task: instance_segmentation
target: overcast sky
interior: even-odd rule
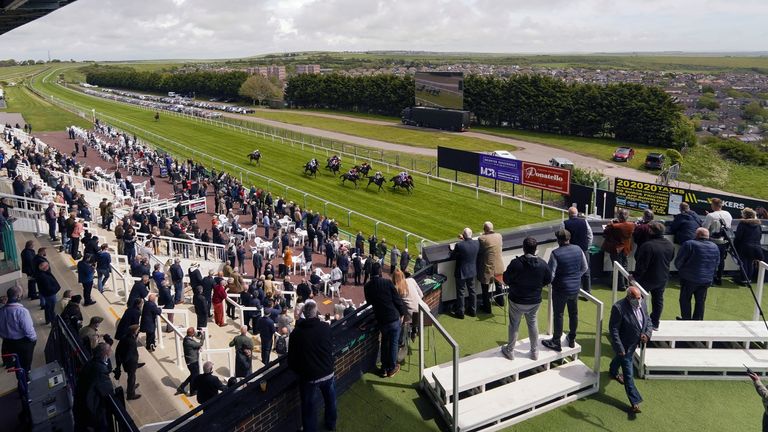
[[[345,51],[374,50],[415,50],[526,53],[671,51],[718,52],[766,51],[768,38],[768,0],[371,0],[79,0],[55,13],[0,36],[0,58],[45,59],[49,49],[52,58],[84,60],[231,58],[278,52],[317,50]]]

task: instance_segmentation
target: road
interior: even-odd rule
[[[518,147],[514,152],[515,156],[522,160],[548,165],[551,157],[562,157],[571,160],[575,166],[595,170],[613,178],[617,177],[652,183],[655,183],[657,177],[655,174],[635,169],[615,163],[540,144],[478,132],[464,132],[463,135],[497,143]],[[437,151],[434,149],[398,144],[315,128],[296,125],[252,116],[229,113],[223,113],[228,117],[250,121],[320,137],[342,141],[363,146],[406,153],[437,157]],[[400,125],[394,122],[385,121],[308,111],[293,110],[289,112],[300,114],[375,125],[407,128],[416,130],[421,128]],[[676,186],[714,193],[737,196],[741,195],[696,184],[679,182]],[[268,110],[262,110],[266,112],[275,112]]]

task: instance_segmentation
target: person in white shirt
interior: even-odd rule
[[[711,201],[711,207],[713,211],[708,213],[705,218],[702,227],[707,228],[710,233],[710,239],[718,246],[720,253],[720,261],[714,281],[715,285],[722,285],[722,275],[727,254],[727,241],[722,232],[723,224],[726,229],[731,229],[732,221],[732,217],[730,213],[722,209],[723,203],[721,199],[714,197]]]

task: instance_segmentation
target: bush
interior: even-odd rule
[[[756,145],[735,140],[724,140],[710,141],[710,146],[715,149],[725,158],[745,165],[768,166],[768,153],[761,151]]]
[[[669,161],[669,165],[680,164],[682,165],[683,157],[681,153],[677,150],[673,149],[668,149],[666,152],[666,156]]]
[[[596,170],[585,169],[574,167],[572,170],[572,174],[571,178],[573,183],[588,186],[593,186],[593,183],[597,182],[599,184],[603,182],[607,181],[607,177],[601,172]]]

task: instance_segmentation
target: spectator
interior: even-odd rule
[[[732,223],[732,217],[730,213],[722,209],[723,203],[721,199],[717,198],[712,198],[711,203],[712,212],[707,214],[701,226],[707,229],[712,242],[717,245],[720,255],[720,261],[717,267],[717,271],[713,283],[716,285],[722,285],[722,276],[724,268],[725,260],[727,256],[727,243],[723,229],[731,229]]]
[[[186,394],[185,387],[189,384],[191,388],[191,383],[196,379],[199,374],[199,361],[200,351],[202,348],[202,343],[195,340],[194,337],[196,332],[194,327],[188,327],[186,333],[186,335],[183,341],[183,349],[186,364],[190,374],[179,386],[176,394]],[[197,392],[191,391],[189,396],[195,396]]]
[[[664,303],[664,292],[669,279],[670,264],[674,256],[674,245],[664,237],[665,225],[660,222],[650,222],[648,225],[650,229],[650,237],[639,246],[635,254],[635,267],[634,276],[636,280],[652,296],[652,311],[650,318],[654,330],[658,330]]]
[[[208,314],[209,307],[206,299],[202,292],[202,286],[198,285],[193,288],[194,295],[193,298],[193,302],[197,323],[197,328],[199,332],[207,328]]]
[[[79,336],[83,348],[87,353],[91,353],[94,348],[102,341],[101,335],[99,331],[100,324],[103,322],[103,318],[98,316],[93,316],[90,320],[88,325],[80,329]]]
[[[413,319],[418,312],[418,304],[422,296],[421,290],[418,288],[418,284],[412,284],[407,280],[404,272],[397,267],[392,278],[393,283],[406,308],[406,313],[403,317],[403,321],[400,332],[399,346],[404,347],[406,343],[406,338],[410,335],[412,338],[415,334]],[[342,305],[341,317],[346,309],[346,305]]]
[[[735,233],[734,246],[740,258],[743,265],[744,275],[740,271],[734,282],[738,284],[745,285],[751,282],[756,273],[755,270],[758,262],[763,260],[763,250],[761,245],[762,239],[762,228],[761,221],[756,218],[756,212],[752,209],[748,207],[742,210],[742,219],[739,223]]]
[[[81,370],[76,381],[73,410],[76,430],[90,430],[99,431],[108,430],[106,414],[107,398],[113,395],[114,391],[113,385],[109,377],[109,360],[112,353],[111,347],[106,343],[99,343],[94,349],[91,358]]]
[[[77,265],[78,282],[82,284],[83,290],[83,296],[85,300],[84,306],[89,306],[95,304],[96,302],[92,300],[91,294],[95,272],[96,258],[92,256],[88,255],[80,260]]]
[[[28,289],[27,296],[30,300],[34,300],[38,299],[37,288],[36,282],[34,276],[35,272],[34,261],[35,256],[34,241],[30,240],[25,243],[24,249],[20,253],[22,267],[21,269],[27,278],[27,285]]]
[[[395,269],[399,267],[398,266],[401,256],[401,253],[399,249],[398,249],[396,245],[393,245],[391,250],[390,253],[390,275],[394,274]]]
[[[618,262],[622,267],[627,268],[627,259],[631,252],[632,248],[632,235],[636,225],[627,221],[628,211],[620,208],[617,212],[617,218],[607,225],[604,230],[604,240],[602,246],[602,250],[610,255],[611,262]],[[618,277],[618,291],[626,291],[626,280],[622,277]]]
[[[235,348],[235,377],[242,378],[252,374],[252,365],[253,341],[248,334],[248,327],[244,325],[240,327],[240,334],[234,337],[233,341],[230,341],[229,346]]]
[[[199,404],[203,404],[218,394],[218,392],[226,389],[225,384],[221,382],[221,380],[213,375],[213,362],[208,361],[203,364],[203,373],[195,377],[192,381],[190,387],[191,394],[197,394],[197,400]]]
[[[680,297],[679,299],[681,315],[677,320],[703,320],[707,290],[712,285],[721,255],[717,245],[709,240],[709,231],[704,227],[696,229],[696,238],[685,242],[679,250],[675,262],[681,285]],[[695,298],[695,308],[692,315],[691,310],[691,297]]]
[[[130,291],[128,299],[126,304],[130,305],[135,304],[135,299],[144,299],[148,296],[149,292],[149,274],[145,273],[146,274],[141,275],[141,280],[136,281]]]
[[[170,279],[173,284],[174,292],[173,302],[176,304],[182,303],[183,293],[183,283],[184,273],[182,268],[180,264],[180,258],[175,258],[173,263],[170,267]]]
[[[690,210],[690,205],[683,201],[679,206],[679,213],[675,215],[670,228],[671,233],[674,235],[674,243],[680,245],[687,241],[695,238],[695,232],[697,228],[703,226],[700,217],[694,212]]]
[[[646,241],[651,238],[651,233],[650,224],[654,219],[655,216],[652,210],[648,209],[644,209],[642,218],[636,222],[636,226],[634,230],[632,235],[634,243],[636,244],[638,248]]]
[[[227,295],[226,291],[223,284],[223,279],[218,276],[215,280],[215,284],[213,288],[212,302],[214,311],[214,320],[217,325],[221,327],[225,326],[224,315],[224,301],[226,301]]]
[[[587,270],[581,279],[581,286],[584,291],[591,292],[591,274],[589,266],[590,262],[589,257],[589,249],[593,240],[593,232],[588,222],[583,218],[578,216],[578,210],[575,206],[568,209],[569,218],[562,223],[562,228],[568,230],[571,235],[571,243],[581,248],[587,258]]]
[[[514,360],[514,349],[518,336],[519,326],[523,315],[525,315],[528,330],[530,345],[530,357],[534,360],[538,360],[538,338],[537,313],[542,300],[542,289],[552,281],[552,274],[546,262],[536,255],[537,241],[532,237],[527,237],[523,242],[523,249],[524,255],[517,257],[511,261],[504,273],[504,281],[509,287],[509,316],[508,343],[501,348],[502,354],[510,360]]]
[[[127,374],[127,400],[136,400],[142,396],[136,393],[137,384],[136,383],[136,370],[145,364],[139,362],[139,357],[137,341],[139,325],[133,325],[129,327],[128,334],[120,340],[115,351],[116,366],[114,372],[115,378],[119,380],[121,367],[124,368]]]
[[[341,273],[341,285],[347,285],[347,277],[349,269],[349,265],[350,263],[348,253],[345,251],[340,253],[338,258],[336,264]]]
[[[268,364],[270,360],[270,355],[272,350],[275,331],[275,322],[270,316],[271,313],[272,301],[268,299],[262,315],[258,320],[256,326],[256,330],[260,336],[261,342],[261,360],[264,365]]]
[[[44,214],[45,220],[48,225],[48,231],[51,243],[57,241],[56,234],[57,219],[57,215],[55,205],[53,202],[50,202],[47,207]]]
[[[408,248],[405,248],[402,253],[401,257],[400,258],[400,269],[402,272],[406,272],[407,270],[408,265],[410,261],[410,255],[408,251]]]
[[[498,296],[501,292],[501,286],[499,282],[505,269],[504,268],[502,257],[502,238],[501,234],[494,232],[492,222],[486,221],[483,226],[483,234],[478,237],[479,249],[477,261],[478,272],[477,277],[481,284],[482,296],[482,312],[488,314],[492,313],[490,301],[491,294],[489,288],[490,284],[494,284],[494,296],[497,298],[496,303],[502,306],[504,301],[503,297]]]
[[[542,341],[542,345],[556,351],[561,351],[561,337],[563,330],[563,323],[564,311],[567,304],[569,319],[569,332],[566,338],[567,345],[571,348],[575,347],[576,334],[578,323],[578,299],[581,282],[581,278],[587,269],[586,258],[582,250],[578,246],[570,244],[570,232],[562,229],[555,233],[559,247],[552,251],[548,265],[552,275],[552,290],[551,294],[553,307],[553,339]]]
[[[400,366],[397,362],[398,345],[400,328],[403,317],[407,312],[405,306],[392,281],[381,277],[381,266],[378,262],[372,266],[372,279],[364,286],[365,301],[372,306],[381,334],[380,350],[382,376],[391,378],[399,372]]]
[[[70,301],[72,297],[72,290],[64,290],[62,297],[56,304],[54,311],[55,315],[60,315],[64,310]]]
[[[133,325],[140,325],[141,314],[144,302],[143,298],[136,298],[131,306],[126,309],[118,323],[115,332],[115,339],[120,340],[129,334],[129,327]]]
[[[320,321],[317,316],[317,305],[313,302],[309,302],[304,306],[303,313],[305,318],[297,323],[296,329],[291,333],[291,342],[288,348],[288,365],[299,377],[299,385],[301,401],[301,413],[303,430],[309,432],[317,431],[317,406],[315,402],[316,391],[320,390],[323,398],[325,410],[324,419],[326,429],[330,431],[335,430],[337,417],[333,353],[332,352],[332,339],[330,326]]]
[[[99,252],[96,255],[97,287],[100,293],[103,293],[104,287],[110,276],[111,268],[111,261],[112,259],[108,249],[108,245],[105,243],[101,245]]]
[[[56,295],[61,289],[59,283],[52,273],[48,262],[46,261],[39,264],[38,270],[39,270],[35,277],[41,295],[44,299],[45,324],[51,324],[55,318],[54,310],[56,303]]]
[[[460,241],[455,244],[451,252],[451,259],[455,260],[455,266],[454,275],[456,279],[456,304],[452,311],[453,316],[459,319],[464,319],[465,313],[470,316],[476,316],[476,295],[474,285],[474,279],[477,274],[477,262],[479,250],[479,243],[472,239],[472,230],[468,227],[464,229],[459,237]],[[465,288],[469,294],[467,307],[465,309]]]
[[[17,354],[20,366],[28,372],[31,368],[35,344],[37,340],[37,336],[30,313],[20,302],[21,298],[21,292],[17,287],[12,287],[7,290],[7,303],[0,310],[0,337],[2,340],[2,354],[5,355],[13,353]],[[4,358],[6,365],[10,364],[9,360]]]
[[[73,335],[78,335],[82,326],[83,318],[80,307],[80,303],[83,298],[79,295],[74,295],[59,315],[64,323],[67,325]]]
[[[162,313],[157,304],[157,295],[153,293],[149,295],[148,301],[144,305],[142,311],[140,325],[140,331],[146,333],[146,349],[150,352],[154,352],[156,348],[156,339],[157,317]]]

